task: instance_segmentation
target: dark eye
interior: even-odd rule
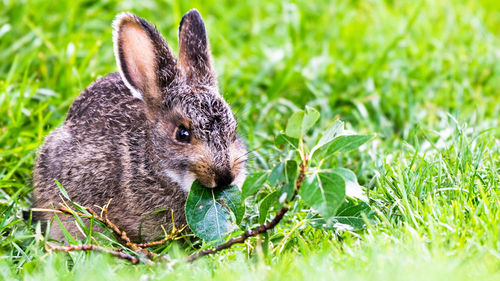
[[[191,139],[191,135],[190,131],[183,126],[182,125],[177,128],[176,136],[176,140],[180,142],[187,143],[189,143]]]

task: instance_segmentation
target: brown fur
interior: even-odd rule
[[[34,170],[34,208],[57,208],[60,198],[54,179],[58,180],[64,187],[72,200],[84,206],[103,206],[112,198],[109,213],[110,219],[135,240],[140,240],[138,229],[142,223],[142,239],[153,240],[162,234],[161,225],[171,229],[170,211],[147,215],[160,208],[174,211],[174,220],[177,226],[185,224],[184,206],[187,193],[194,179],[198,180],[208,188],[217,186],[221,188],[231,183],[241,185],[245,177],[244,166],[246,151],[242,142],[236,134],[236,121],[229,107],[218,92],[203,21],[197,10],[192,10],[183,17],[179,30],[180,50],[178,63],[165,41],[154,27],[141,18],[127,13],[119,15],[114,24],[115,55],[120,72],[107,75],[84,90],[71,106],[64,124],[49,135],[39,152]],[[191,142],[183,143],[176,139],[177,129],[182,125],[191,132]],[[38,211],[34,218],[44,221],[52,220],[52,214]],[[82,237],[72,221],[63,222],[73,235]],[[60,229],[54,223],[50,235],[57,239],[63,238]]]

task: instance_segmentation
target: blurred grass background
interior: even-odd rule
[[[50,280],[99,278],[127,280],[172,279],[316,279],[471,280],[500,280],[500,211],[499,206],[500,140],[500,3],[494,0],[432,1],[212,1],[20,1],[0,0],[0,279]],[[336,118],[346,121],[348,129],[377,135],[376,139],[356,152],[330,159],[331,165],[348,167],[357,173],[361,184],[370,190],[371,205],[377,214],[377,222],[361,232],[329,232],[314,229],[291,217],[273,234],[288,237],[283,244],[271,243],[272,255],[259,255],[259,241],[252,240],[252,246],[238,247],[191,265],[135,266],[99,254],[45,255],[39,231],[22,217],[22,211],[29,209],[31,171],[36,151],[46,134],[60,124],[73,100],[84,88],[99,77],[117,70],[112,52],[111,21],[120,11],[131,11],[155,24],[173,49],[177,50],[177,27],[183,13],[196,7],[204,17],[222,92],[239,118],[239,129],[250,149],[256,149],[249,169],[267,169],[282,156],[273,147],[274,136],[286,125],[287,118],[296,110],[308,105],[316,107],[321,113],[321,125],[312,132],[316,135]]]

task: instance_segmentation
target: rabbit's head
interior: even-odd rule
[[[211,188],[227,186],[231,184],[241,185],[245,177],[246,148],[236,132],[237,122],[229,106],[224,100],[218,89],[216,76],[211,63],[211,56],[204,24],[199,12],[191,9],[182,19],[178,30],[179,44],[179,59],[177,60],[159,32],[145,20],[130,13],[119,14],[114,23],[114,49],[117,62],[122,79],[133,95],[143,101],[148,124],[148,143],[154,171],[166,180],[176,182],[183,190],[188,191],[193,181],[197,179],[206,187]]]

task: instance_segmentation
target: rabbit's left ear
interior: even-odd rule
[[[122,79],[135,97],[142,99],[150,106],[158,105],[162,99],[162,89],[165,87],[174,79],[177,72],[177,64],[176,60],[164,39],[155,28],[145,20],[131,13],[123,13],[118,15],[113,23],[114,30],[113,34],[115,55],[117,63]]]
[[[196,9],[192,9],[184,15],[181,20],[178,33],[179,41],[179,55],[180,65],[186,74],[188,81],[198,82],[205,84],[216,84],[216,79],[212,68],[211,57],[207,36],[204,23],[202,17]]]

